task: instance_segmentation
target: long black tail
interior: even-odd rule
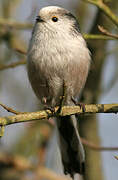
[[[59,117],[57,120],[57,126],[59,134],[60,146],[62,161],[64,168],[64,173],[66,174],[70,174],[72,178],[73,177],[75,173],[83,174],[84,172],[84,164],[85,158],[83,146],[82,146],[80,138],[77,127],[77,120],[74,114],[71,116]]]

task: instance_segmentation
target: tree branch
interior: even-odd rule
[[[100,31],[101,32],[105,35],[113,38],[118,39],[118,35],[114,34],[113,34],[108,31],[102,26],[98,25],[98,28]]]
[[[0,106],[1,106],[6,110],[9,112],[10,112],[14,114],[21,114],[22,112],[17,111],[13,109],[12,108],[5,105],[1,103],[0,102]]]
[[[104,104],[89,105],[85,105],[85,111],[84,113],[80,107],[81,106],[63,106],[61,110],[61,112],[59,110],[59,107],[56,107],[55,110],[55,115],[49,110],[27,113],[29,112],[19,112],[5,105],[1,104],[0,104],[3,108],[9,112],[16,114],[18,115],[4,117],[0,117],[0,124],[1,128],[4,128],[5,125],[8,125],[16,123],[31,121],[36,120],[42,120],[47,118],[48,119],[49,117],[58,115],[57,113],[59,112],[60,117],[61,116],[76,114],[96,113],[117,113],[118,111],[118,104]],[[105,147],[99,146],[83,138],[81,138],[82,143],[86,146],[93,150],[100,151],[114,151],[118,150],[118,147]],[[0,136],[3,136],[4,132],[3,134],[2,132]]]
[[[63,116],[77,114],[83,114],[98,113],[117,113],[118,111],[118,104],[93,104],[89,105],[85,105],[85,111],[84,113],[80,107],[81,106],[63,106],[60,113],[58,114],[57,115],[59,107],[55,107],[54,109],[55,113],[53,113],[49,110],[44,110],[36,112],[25,112],[17,115],[2,117],[0,117],[0,126],[4,126],[16,123],[26,122],[31,121],[37,120],[48,119],[49,117],[56,116]]]
[[[105,13],[103,14],[107,14],[105,15],[110,19],[111,19],[112,22],[117,26],[118,26],[118,18],[106,4],[104,4],[103,0],[83,0],[85,1],[94,5],[95,5]]]
[[[99,146],[81,137],[82,144],[83,144],[93,150],[98,151],[117,151],[118,149],[118,147],[107,147]]]
[[[6,70],[4,69],[14,68],[20,65],[22,65],[26,64],[26,60],[20,60],[20,61],[9,64],[5,65],[6,64],[2,65],[4,64],[0,64],[0,70]]]
[[[98,34],[83,34],[83,36],[87,41],[88,39],[95,40],[115,40],[117,38],[113,37],[107,35],[104,35],[100,34],[102,35]]]
[[[23,30],[28,29],[30,29],[34,26],[30,23],[28,23],[24,22],[26,23],[21,23],[10,19],[0,18],[0,26],[8,27],[18,29],[25,29]]]

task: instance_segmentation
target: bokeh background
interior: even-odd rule
[[[7,155],[20,156],[24,157],[29,161],[37,165],[38,164],[48,167],[58,174],[62,174],[62,169],[59,151],[57,145],[57,140],[55,131],[53,131],[53,125],[46,121],[41,122],[23,123],[12,125],[5,127],[5,133],[0,142],[0,156]],[[0,0],[0,20],[13,20],[22,23],[32,24],[35,22],[35,18],[40,8],[50,5],[57,5],[65,8],[69,10],[78,17],[82,33],[92,33],[96,34],[100,33],[96,25],[102,25],[113,33],[117,33],[117,28],[100,10],[93,5],[91,5],[82,0],[10,0]],[[118,58],[117,60],[118,52],[118,47],[117,40],[102,40],[88,39],[87,42],[92,54],[92,63],[87,84],[81,98],[83,102],[90,103],[118,103]],[[32,90],[29,83],[26,70],[26,65],[20,65],[14,68],[10,68],[0,71],[0,102],[16,110],[23,112],[27,112],[39,110],[39,103]],[[100,114],[92,116],[81,117],[80,128],[81,136],[94,143],[105,147],[109,146],[114,147],[118,146],[118,114]],[[26,52],[31,35],[32,28],[15,28],[5,25],[0,25],[0,65],[9,64],[26,59],[26,56],[16,50],[18,49]],[[94,151],[85,146],[86,150],[87,162],[85,179],[90,180],[116,180],[118,177],[118,162],[113,156],[118,155],[118,151]],[[6,164],[2,162],[0,157],[0,180],[34,179],[38,179],[29,170],[20,174],[14,166],[6,162]],[[113,0],[106,2],[116,15],[118,14],[118,5],[117,0]],[[0,116],[4,116],[11,115],[7,111],[0,107]]]

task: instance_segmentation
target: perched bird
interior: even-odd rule
[[[49,6],[41,9],[36,19],[36,22],[34,26],[31,39],[29,45],[27,61],[27,66],[29,79],[32,87],[37,97],[38,97],[42,104],[54,107],[60,104],[60,98],[63,94],[63,85],[65,82],[66,92],[66,96],[64,100],[64,105],[72,106],[76,105],[73,100],[78,100],[78,99],[87,79],[90,63],[90,53],[86,45],[86,43],[80,32],[79,25],[74,15],[73,15],[67,10],[63,8],[55,6]],[[62,163],[64,167],[64,173],[69,174],[73,177],[75,173],[83,174],[84,168],[85,157],[83,147],[80,140],[79,133],[77,127],[77,120],[74,114],[70,116],[60,117],[56,117],[56,122],[59,136],[60,148],[62,160]]]

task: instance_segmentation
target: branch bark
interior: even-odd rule
[[[36,112],[26,112],[19,114],[11,116],[0,117],[0,126],[4,126],[16,123],[26,122],[30,121],[39,120],[48,119],[49,117],[56,116],[63,116],[77,114],[83,114],[85,115],[95,113],[117,113],[118,111],[118,104],[93,104],[89,105],[85,105],[85,112],[79,107],[81,106],[63,106],[60,113],[58,115],[58,111],[59,107],[55,107],[54,110],[55,113],[54,113],[49,110],[44,110]],[[11,112],[13,113],[13,108]]]

